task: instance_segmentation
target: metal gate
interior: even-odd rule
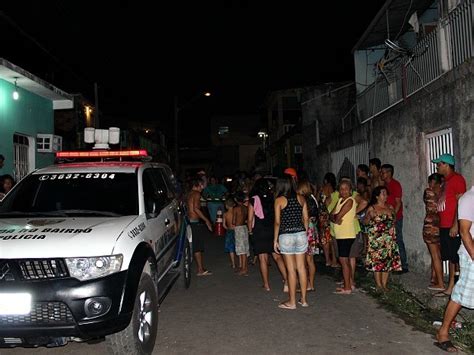
[[[368,165],[369,159],[369,142],[364,142],[364,143],[356,145],[340,150],[331,153],[331,163],[332,171],[336,176],[338,180],[343,176],[349,176],[354,183],[356,180],[356,169],[359,164],[364,164]]]
[[[425,147],[427,168],[428,176],[438,171],[436,169],[436,164],[432,163],[432,160],[438,158],[442,154],[453,154],[453,143],[452,128],[442,130],[426,135],[425,138]],[[449,274],[449,262],[445,261],[443,264],[443,271],[445,275]]]
[[[453,144],[452,129],[448,128],[443,130],[432,133],[425,136],[425,146],[427,167],[428,176],[436,172],[436,165],[430,161],[438,157],[442,154],[453,154]]]
[[[16,134],[15,133],[13,137],[14,157],[13,161],[14,167],[14,178],[17,183],[20,180],[29,173],[29,140],[27,136]]]

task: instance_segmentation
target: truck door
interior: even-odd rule
[[[143,187],[146,216],[146,227],[150,231],[148,235],[153,241],[153,246],[158,266],[159,275],[168,269],[164,256],[164,248],[166,244],[166,235],[170,222],[165,208],[166,202],[163,197],[163,194],[157,185],[156,185],[152,168],[144,169],[143,176]]]
[[[155,193],[159,201],[160,209],[161,209],[160,213],[163,217],[163,233],[159,244],[159,248],[157,256],[160,262],[162,261],[167,268],[173,262],[176,251],[177,238],[176,219],[175,213],[177,209],[173,193],[169,189],[162,174],[162,169],[158,167],[153,167],[151,171],[155,188]]]

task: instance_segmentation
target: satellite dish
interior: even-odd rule
[[[387,38],[385,41],[385,45],[389,48],[396,52],[404,54],[408,54],[409,52],[409,50],[401,47],[399,45]]]

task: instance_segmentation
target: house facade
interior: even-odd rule
[[[54,110],[69,109],[73,107],[72,96],[8,61],[0,57],[0,152],[5,158],[4,166],[0,173],[12,175],[16,182],[33,170],[53,163],[54,159],[54,152],[61,149],[61,137],[54,134]]]
[[[88,127],[100,128],[96,125],[95,118],[96,114],[94,105],[81,94],[73,94],[73,107],[70,109],[57,110],[54,114],[54,126],[55,134],[62,137],[62,150],[78,150],[83,149],[87,146],[84,140],[84,129]]]
[[[392,164],[395,168],[394,178],[400,181],[403,189],[404,224],[404,238],[410,266],[414,268],[427,268],[430,263],[430,257],[422,238],[422,228],[425,211],[422,196],[429,175],[436,170],[430,160],[444,153],[452,153],[456,159],[456,170],[465,176],[468,186],[474,182],[474,144],[474,82],[473,7],[474,1],[415,1],[395,0],[386,2],[354,48],[356,99],[357,124],[350,129],[333,135],[333,139],[327,144],[316,146],[313,153],[319,171],[330,171],[336,173],[356,168],[359,163],[368,163],[369,158],[377,157],[384,163]]]
[[[215,162],[212,170],[215,175],[219,177],[228,175],[232,175],[237,171],[245,171],[250,173],[256,170],[257,166],[256,156],[259,149],[263,149],[262,143],[259,134],[262,125],[260,115],[217,115],[212,117],[210,126],[211,130],[211,142],[212,146],[215,151]]]
[[[264,104],[267,116],[267,125],[266,152],[268,172],[276,176],[281,175],[286,167],[292,167],[298,170],[303,169],[303,160],[302,143],[303,139],[302,130],[302,114],[300,102],[302,90],[304,89],[298,88],[289,89],[273,91],[268,94]]]

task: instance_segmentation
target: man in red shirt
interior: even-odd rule
[[[396,222],[395,226],[396,234],[396,238],[399,249],[402,265],[402,272],[404,273],[408,272],[408,265],[406,252],[403,237],[403,214],[402,191],[402,187],[399,181],[393,179],[394,167],[390,164],[385,164],[381,166],[381,177],[388,191],[387,203],[393,207],[395,211],[396,215]]]
[[[448,287],[443,291],[435,295],[438,296],[450,296],[455,284],[455,275],[456,271],[459,267],[459,260],[458,251],[461,244],[461,239],[458,232],[458,223],[457,210],[458,200],[466,190],[466,182],[463,176],[455,172],[455,158],[450,154],[442,154],[441,156],[431,162],[436,163],[438,173],[444,176],[444,181],[442,185],[442,189],[438,203],[438,212],[440,219],[440,239],[441,257],[443,261],[449,261],[449,280]]]

